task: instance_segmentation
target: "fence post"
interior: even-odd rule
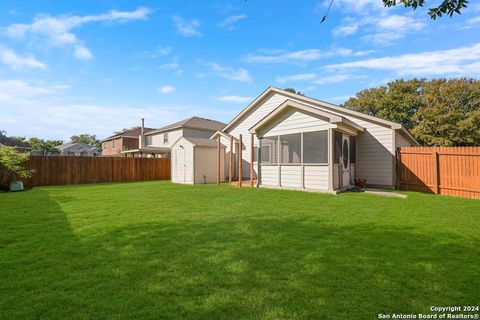
[[[402,148],[398,147],[396,149],[396,189],[400,189],[401,170],[401,149]]]
[[[437,149],[435,146],[433,153],[432,153],[434,160],[434,190],[435,194],[439,194],[439,158]]]

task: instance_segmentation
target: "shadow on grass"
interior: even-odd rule
[[[245,318],[288,319],[292,318],[359,319],[375,318],[378,313],[427,312],[431,305],[457,305],[477,303],[480,295],[479,266],[480,246],[452,236],[439,238],[392,226],[379,228],[372,225],[341,227],[315,221],[261,217],[210,221],[157,222],[129,225],[92,237],[76,236],[57,202],[50,199],[47,191],[38,191],[38,200],[49,206],[33,215],[18,210],[1,214],[0,225],[4,231],[0,236],[1,305],[0,318],[87,318],[147,319],[172,318],[220,319]]]

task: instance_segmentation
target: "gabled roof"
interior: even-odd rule
[[[352,128],[357,131],[363,132],[364,128],[350,120],[349,120],[342,116],[326,111],[321,110],[305,104],[301,103],[288,99],[278,107],[262,119],[251,128],[249,129],[250,133],[255,133],[259,129],[263,127],[269,123],[276,117],[281,114],[288,109],[295,109],[306,112],[310,113],[317,116],[325,119],[329,122],[333,124],[342,123]]]
[[[132,128],[111,136],[102,140],[102,142],[108,141],[116,138],[125,137],[130,137],[137,138],[140,136],[141,132],[141,127],[139,126]],[[155,130],[154,128],[144,128],[144,132],[146,133]]]
[[[12,147],[28,149],[32,147],[31,146],[28,142],[21,142],[17,140],[10,138],[1,134],[0,135],[0,145],[6,146],[8,147]]]
[[[176,129],[185,128],[197,129],[201,130],[214,131],[222,130],[226,124],[218,121],[204,118],[196,117],[192,117],[163,127],[149,132],[145,135],[150,135],[164,132]]]
[[[415,139],[401,124],[362,113],[345,108],[320,100],[296,94],[271,86],[269,87],[251,103],[231,121],[227,124],[223,130],[226,133],[246,115],[266,98],[274,94],[279,94],[285,96],[286,98],[293,99],[300,102],[310,104],[325,109],[357,117],[369,121],[381,124],[396,130],[400,130],[405,134],[416,144],[419,144]]]
[[[217,131],[209,138],[212,139],[212,140],[217,138],[217,137],[221,136],[228,140],[233,139],[234,141],[238,141],[239,139],[229,134],[222,131]]]
[[[61,151],[62,151],[69,148],[74,146],[84,148],[88,150],[100,150],[95,146],[91,145],[80,142],[69,142],[55,147]]]

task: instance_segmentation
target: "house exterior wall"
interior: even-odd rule
[[[217,148],[203,147],[198,146],[194,148],[194,164],[195,168],[194,172],[195,178],[195,184],[211,183],[215,183],[217,178],[216,167],[217,169]],[[224,160],[225,148],[221,148],[220,165],[220,181],[225,181],[224,168]]]
[[[284,96],[279,94],[274,94],[265,99],[263,103],[254,110],[249,113],[234,127],[228,133],[238,138],[240,134],[242,134],[243,142],[242,159],[243,157],[242,170],[242,175],[244,178],[248,178],[250,174],[250,152],[251,146],[249,129],[280,105],[288,99]],[[254,146],[258,146],[258,140],[255,136],[254,141]],[[254,166],[255,170],[256,175],[256,166]]]
[[[174,143],[180,138],[183,136],[183,129],[177,129],[175,130],[167,131],[168,133],[168,142],[164,144],[164,132],[159,133],[145,136],[146,137],[150,136],[152,140],[152,143],[147,145],[147,146],[160,147],[164,147],[171,148]]]
[[[102,156],[115,156],[119,155],[123,151],[137,149],[139,140],[135,137],[120,137],[113,139],[109,140],[102,143]]]
[[[100,152],[88,150],[80,146],[71,146],[71,147],[63,149],[61,152],[61,155],[66,156],[97,156],[99,153]]]

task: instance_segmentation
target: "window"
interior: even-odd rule
[[[274,164],[278,163],[278,156],[277,158],[278,150],[278,138],[277,136],[275,137],[267,137],[262,139],[261,142],[262,146],[261,147],[261,163],[264,164]]]
[[[280,136],[280,159],[281,163],[289,164],[292,163],[301,163],[301,134],[299,133],[294,134],[284,135]]]
[[[165,132],[163,135],[163,142],[164,144],[168,144],[169,141],[168,132]]]
[[[326,131],[308,132],[303,134],[303,163],[328,163],[328,131],[324,130]]]
[[[102,150],[105,150],[106,148],[106,144],[104,141],[102,144]]]
[[[112,149],[116,148],[115,147],[115,139],[113,139],[112,142]]]
[[[151,146],[152,144],[152,136],[146,136],[145,138],[145,142],[146,146]]]
[[[340,162],[342,154],[342,133],[335,131],[334,132],[334,162],[335,164],[339,164],[342,162]]]
[[[352,136],[350,136],[350,163],[355,164],[356,162],[356,137]]]

